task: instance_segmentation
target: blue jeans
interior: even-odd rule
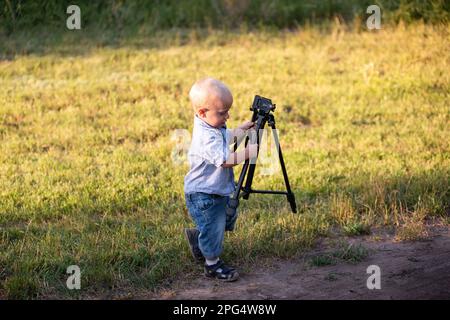
[[[229,200],[229,196],[223,196],[196,192],[198,193],[190,193],[185,195],[186,204],[191,217],[200,233],[199,236],[199,247],[204,257],[211,260],[219,257],[223,249],[224,231],[233,231],[237,217],[237,211],[235,211],[233,215],[226,215],[226,208]]]

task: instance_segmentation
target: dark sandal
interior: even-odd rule
[[[230,282],[237,280],[239,276],[238,272],[233,268],[227,267],[224,263],[224,262],[220,260],[215,264],[210,266],[206,265],[204,266],[206,276],[209,277],[215,278],[221,280],[221,281]]]

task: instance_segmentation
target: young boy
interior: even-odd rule
[[[245,136],[245,132],[254,126],[254,122],[246,122],[235,130],[226,130],[226,124],[233,101],[232,94],[225,84],[213,78],[206,78],[196,82],[190,90],[189,95],[195,114],[192,142],[188,154],[190,169],[184,180],[184,189],[187,208],[196,226],[196,229],[184,229],[193,256],[196,260],[205,262],[204,268],[206,276],[213,277],[225,281],[236,281],[239,276],[236,270],[225,265],[219,257],[223,248],[224,231],[233,231],[237,216],[237,211],[232,215],[226,215],[226,209],[230,194],[234,193],[235,187],[234,176],[232,167],[250,158],[256,157],[257,151],[257,144],[248,144],[244,150],[235,153],[229,151],[229,145],[237,138],[238,143]]]

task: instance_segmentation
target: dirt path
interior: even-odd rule
[[[441,227],[430,234],[429,240],[409,242],[396,242],[391,234],[381,234],[352,238],[340,238],[340,245],[345,242],[346,248],[355,251],[346,259],[338,259],[335,265],[317,266],[323,263],[324,256],[331,257],[337,252],[336,239],[324,239],[319,242],[315,249],[307,254],[288,261],[284,260],[271,261],[269,267],[241,271],[239,281],[232,283],[224,283],[206,278],[201,275],[175,283],[171,288],[152,295],[134,296],[139,299],[450,299],[450,227]],[[378,265],[381,271],[381,289],[369,290],[366,285],[369,275],[366,268],[370,265]],[[352,263],[348,259],[357,258],[358,248],[368,253],[360,262]],[[310,263],[315,256],[318,261],[314,264]]]

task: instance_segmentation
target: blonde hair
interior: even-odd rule
[[[189,95],[190,100],[195,112],[200,108],[208,105],[211,99],[218,98],[224,101],[228,100],[231,104],[233,100],[231,92],[225,84],[218,80],[210,77],[209,77],[196,81],[190,90]]]

